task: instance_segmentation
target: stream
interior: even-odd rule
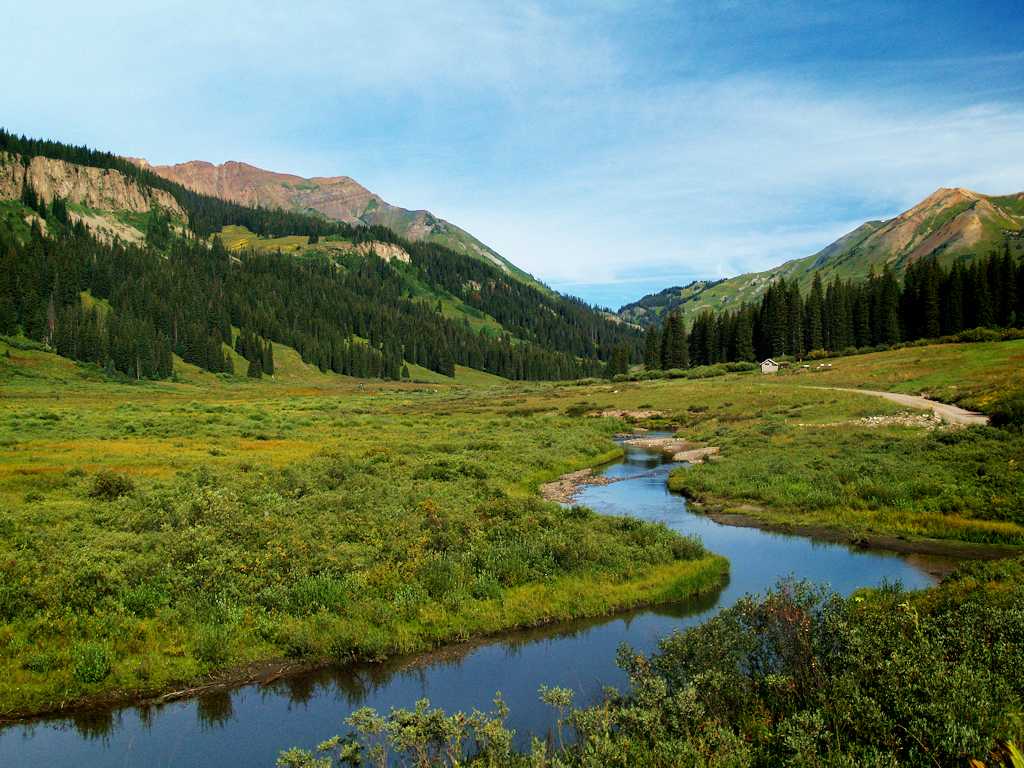
[[[0,768],[43,766],[50,768],[92,768],[122,766],[272,766],[280,750],[295,746],[311,748],[328,737],[345,731],[344,718],[353,710],[366,705],[385,711],[392,707],[411,707],[421,697],[450,711],[489,710],[497,690],[512,710],[507,724],[516,731],[518,746],[527,746],[532,735],[546,736],[554,721],[553,711],[539,702],[537,691],[542,684],[573,688],[578,705],[598,700],[605,685],[624,687],[628,680],[615,665],[616,648],[624,641],[643,653],[655,651],[659,637],[706,620],[745,594],[763,592],[788,575],[826,584],[843,595],[861,587],[899,581],[909,590],[930,586],[935,580],[906,556],[861,550],[802,537],[722,525],[688,511],[684,498],[667,491],[667,474],[677,466],[656,453],[627,446],[626,456],[602,472],[617,483],[584,486],[576,501],[606,515],[628,515],[664,523],[674,530],[701,538],[707,548],[730,559],[731,578],[718,594],[692,601],[507,634],[478,643],[450,646],[425,656],[297,674],[266,685],[252,684],[202,697],[155,706],[89,710],[73,716],[17,723],[0,731]]]

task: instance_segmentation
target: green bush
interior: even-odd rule
[[[220,666],[227,662],[231,655],[234,635],[233,629],[225,623],[210,623],[199,627],[195,633],[194,648],[194,654],[196,658],[212,667]]]
[[[123,475],[107,470],[103,470],[95,476],[88,495],[93,498],[98,498],[105,501],[112,501],[134,492],[135,486],[131,479]]]
[[[101,682],[109,676],[112,670],[111,655],[106,645],[96,642],[86,642],[78,645],[72,650],[73,674],[78,682],[85,684],[93,684]]]
[[[992,425],[998,427],[1024,429],[1024,393],[1014,393],[999,400],[990,411]]]

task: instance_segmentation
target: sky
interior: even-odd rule
[[[8,74],[0,94],[0,125],[17,132],[106,149],[160,163],[238,160],[300,175],[349,175],[393,204],[429,210],[469,231],[524,269],[558,289],[611,308],[665,287],[760,270],[815,252],[865,220],[892,217],[942,186],[963,186],[993,195],[1024,190],[1024,2],[875,2],[705,0],[701,2],[402,2],[76,2],[50,1],[44,13],[30,3],[11,4],[4,12],[7,29],[0,64]]]

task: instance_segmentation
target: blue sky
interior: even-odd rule
[[[232,159],[305,175],[348,174],[396,205],[429,209],[467,229],[524,268],[559,289],[612,307],[668,285],[765,268],[815,251],[864,220],[892,216],[942,186],[964,186],[992,194],[1024,190],[1024,2],[699,2],[561,2],[341,3],[100,2],[47,4],[45,14],[23,2],[6,10],[7,34],[0,61],[8,75],[0,95],[0,124],[16,131],[96,146],[162,163]]]

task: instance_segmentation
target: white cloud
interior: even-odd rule
[[[526,269],[557,283],[608,283],[664,269],[673,263],[682,273],[722,276],[771,267],[786,259],[809,255],[866,219],[893,216],[941,186],[965,186],[992,193],[1019,191],[1024,185],[1024,109],[1015,104],[977,104],[946,112],[886,95],[840,95],[778,81],[733,79],[622,94],[616,104],[598,106],[623,122],[621,137],[589,155],[572,158],[548,177],[536,180],[519,196],[503,195],[494,200],[454,201],[444,213],[466,225]]]
[[[0,97],[0,116],[14,129],[107,147],[159,161],[238,159],[308,175],[349,174],[397,205],[429,209],[469,230],[527,270],[550,282],[599,285],[677,274],[721,276],[770,266],[815,251],[865,218],[893,215],[942,185],[1008,193],[1024,186],[1024,106],[1005,78],[953,93],[916,85],[955,70],[1014,68],[1020,53],[870,63],[878,80],[843,80],[827,67],[734,73],[708,56],[733,44],[731,29],[746,43],[773,30],[817,35],[824,25],[841,25],[838,5],[809,17],[805,8],[729,2],[680,8],[677,4],[448,2],[348,3],[319,0],[284,4],[260,0],[248,3],[150,2],[51,3],[44,15],[24,4],[11,8],[0,65],[11,74]],[[658,50],[637,34],[654,27],[673,29],[671,51]]]

